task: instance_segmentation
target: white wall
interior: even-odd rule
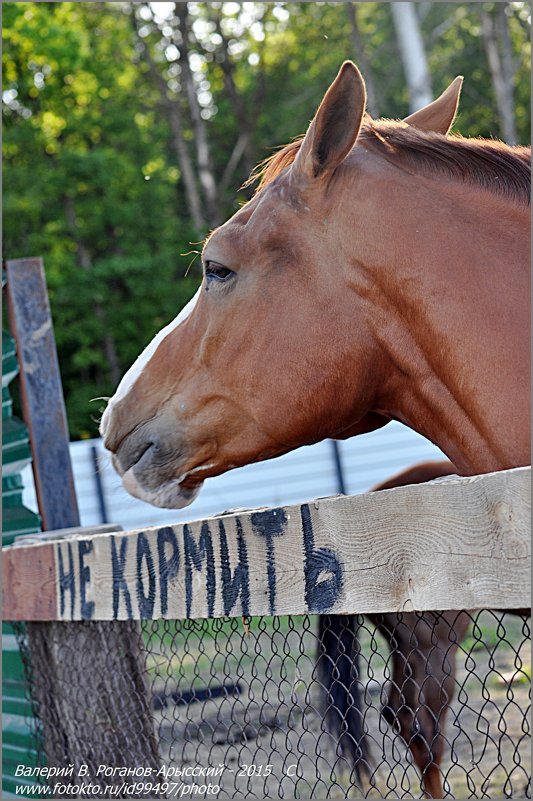
[[[276,459],[233,470],[222,476],[207,480],[199,496],[191,506],[181,510],[161,510],[135,499],[124,490],[99,439],[71,443],[70,448],[82,525],[102,523],[98,499],[90,446],[96,446],[101,480],[108,512],[108,522],[117,523],[128,529],[199,519],[230,509],[285,505],[337,494],[338,488],[331,440],[299,449]],[[399,423],[393,422],[383,428],[371,433],[340,442],[339,446],[347,493],[361,493],[400,470],[417,462],[442,457],[440,450],[427,440]],[[30,467],[23,472],[25,505],[33,509],[37,509]]]

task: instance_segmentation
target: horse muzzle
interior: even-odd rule
[[[197,496],[203,485],[202,481],[198,482],[194,487],[189,486],[184,487],[181,482],[187,480],[187,473],[180,481],[180,477],[168,480],[159,485],[157,490],[148,490],[140,483],[133,468],[130,468],[122,477],[123,486],[131,495],[141,500],[150,504],[161,508],[176,509],[183,508],[191,504]]]
[[[156,506],[164,508],[182,508],[188,505],[195,499],[203,483],[201,479],[195,481],[190,478],[191,470],[186,467],[187,459],[183,439],[178,433],[176,424],[156,416],[143,423],[128,429],[121,417],[119,406],[114,407],[110,404],[103,416],[100,428],[104,441],[104,445],[111,453],[111,461],[116,471],[122,479],[123,486],[134,497]]]

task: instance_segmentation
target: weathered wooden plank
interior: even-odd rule
[[[56,529],[79,526],[80,522],[70,459],[68,431],[58,361],[42,260],[41,258],[6,260],[8,313],[11,329],[16,342],[20,371],[21,400],[25,422],[29,429],[33,460],[33,469],[38,503],[44,529]]]
[[[55,559],[54,548],[52,544],[40,546],[38,560],[34,559],[31,551],[25,548],[23,558],[16,558],[16,548],[6,548],[3,554],[2,562],[3,582],[3,618],[9,620],[34,620],[49,621],[58,620],[57,604]]]
[[[10,549],[3,553],[3,579],[4,583],[3,612],[5,619],[16,620],[28,620],[55,621],[59,620],[57,609],[55,554],[53,545],[44,544],[67,538],[71,541],[97,534],[121,531],[121,526],[109,524],[99,526],[77,527],[26,535],[17,538]],[[33,552],[27,547],[37,543],[40,547],[38,560],[33,559]],[[24,548],[25,557],[19,559],[13,557],[17,548]]]
[[[123,530],[123,526],[116,524],[106,523],[104,524],[96,524],[83,527],[79,526],[36,533],[18,536],[13,544],[16,547],[26,547],[31,544],[41,543],[45,541],[55,541],[61,539],[73,539],[84,538],[98,534],[117,532]]]
[[[188,524],[54,541],[55,582],[41,592],[55,591],[55,607],[60,620],[86,620],[184,618],[317,612],[350,613],[529,607],[530,600],[530,467],[466,478],[452,478],[358,496],[320,499],[308,504],[230,514]],[[36,576],[41,570],[41,545],[11,548],[10,566],[22,559],[35,565]],[[20,615],[20,603],[7,605]],[[26,567],[24,575],[30,585],[32,578]]]

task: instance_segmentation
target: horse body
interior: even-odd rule
[[[342,438],[373,429],[396,418],[437,443],[464,475],[529,463],[529,216],[526,193],[528,170],[524,149],[513,150],[499,143],[465,140],[400,122],[372,121],[364,117],[364,84],[355,66],[346,63],[326,95],[304,139],[285,148],[269,165],[269,176],[253,199],[208,238],[203,251],[205,278],[188,315],[177,319],[127,376],[103,416],[101,430],[128,491],[157,505],[179,507],[191,502],[205,478],[330,437]]]
[[[529,463],[528,401],[529,377],[524,365],[529,346],[527,294],[529,247],[524,207],[516,206],[509,215],[508,200],[485,191],[481,205],[479,187],[455,182],[436,188],[435,178],[419,182],[413,194],[412,175],[391,175],[387,168],[366,185],[363,194],[370,200],[356,211],[363,214],[362,231],[384,230],[371,246],[369,238],[357,237],[357,254],[352,256],[349,281],[373,341],[379,344],[375,358],[381,369],[371,411],[403,422],[437,444],[465,475]],[[474,231],[483,231],[483,245],[475,235]]]

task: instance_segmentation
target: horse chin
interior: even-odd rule
[[[203,485],[203,481],[199,481],[191,485],[190,479],[184,487],[186,477],[182,476],[165,482],[155,490],[144,488],[138,481],[131,467],[122,477],[123,486],[131,495],[143,501],[160,508],[180,509],[189,505],[195,500]]]

